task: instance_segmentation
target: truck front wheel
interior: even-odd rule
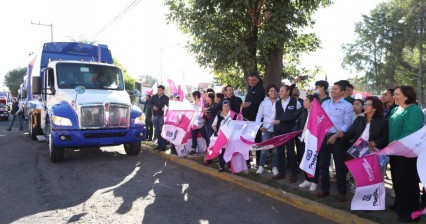
[[[49,137],[49,149],[50,157],[51,161],[55,163],[57,162],[61,162],[64,158],[64,148],[62,147],[58,147],[54,145],[53,140],[52,133],[50,130]]]
[[[37,135],[41,134],[40,127],[39,129],[40,120],[40,116],[39,114],[33,115],[35,114],[30,114],[28,117],[28,124],[29,136],[30,136],[32,140],[37,140]],[[34,122],[36,125],[36,127],[34,127]]]
[[[131,143],[123,144],[125,150],[127,155],[138,155],[141,149],[141,142],[133,142]]]

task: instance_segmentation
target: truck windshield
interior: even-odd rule
[[[83,86],[87,89],[97,89],[120,90],[124,90],[124,85],[121,71],[119,68],[110,66],[91,64],[65,63],[59,63],[56,65],[57,71],[57,79],[58,87],[64,89],[73,89],[77,86]]]

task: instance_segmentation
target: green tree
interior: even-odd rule
[[[27,68],[19,67],[21,68],[16,68],[8,72],[5,76],[4,81],[4,85],[8,87],[10,92],[13,94],[11,95],[17,96],[18,94],[18,90],[20,86],[23,82],[23,79],[26,74],[27,70]]]
[[[245,84],[246,79],[250,72],[257,71],[266,74],[264,78],[264,86],[280,83],[282,79],[294,74],[283,74],[283,56],[294,55],[286,58],[299,58],[300,53],[315,50],[319,45],[319,41],[313,33],[302,33],[302,28],[313,26],[312,13],[319,8],[329,4],[330,0],[299,0],[287,1],[275,0],[271,1],[259,0],[241,0],[237,1],[215,0],[210,1],[200,0],[187,1],[183,0],[166,0],[166,4],[170,10],[168,17],[169,21],[176,22],[182,31],[191,35],[188,47],[196,56],[197,62],[201,65],[213,69],[216,76],[220,81],[229,84],[228,80],[239,85]]]
[[[423,68],[419,69],[422,61],[424,61],[423,48],[424,44],[423,35],[425,22],[426,0],[392,0],[380,4],[367,15],[363,15],[363,20],[355,25],[356,38],[354,42],[343,45],[345,56],[342,65],[343,67],[352,71],[357,75],[356,81],[368,91],[377,94],[384,89],[398,85],[406,85],[417,86],[420,104],[424,104],[424,97],[422,91],[425,86],[423,81],[423,77],[419,74],[423,73]]]
[[[135,98],[133,95],[132,91],[135,89],[135,85],[136,79],[128,75],[127,71],[121,63],[120,64],[116,58],[113,59],[115,65],[121,68],[122,71],[125,84],[125,88],[126,90],[129,94],[131,98],[132,101],[132,103]]]

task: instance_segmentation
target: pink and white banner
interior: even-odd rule
[[[195,111],[167,111],[164,117],[164,123],[162,131],[161,136],[168,141],[176,145],[183,144],[183,141],[188,132],[190,133],[190,126],[192,122],[194,115]]]
[[[355,159],[345,162],[348,168],[352,174],[355,180],[356,186],[356,191],[351,203],[351,210],[385,210],[385,191],[384,184],[377,156],[375,154],[371,154],[360,158]]]
[[[183,140],[182,144],[179,145],[175,145],[176,151],[179,157],[182,157],[187,155],[194,150],[192,147],[192,133],[190,132],[188,132]],[[195,153],[201,153],[205,152],[207,148],[207,144],[204,138],[202,137],[201,133],[198,133],[197,140],[197,148],[195,149]]]
[[[274,148],[284,144],[292,140],[302,132],[302,130],[298,131],[297,131],[281,135],[277,136],[274,137],[265,141],[258,143],[256,143],[252,145],[252,149],[256,151],[261,150],[265,150]]]
[[[210,144],[207,149],[206,158],[206,160],[210,160],[216,158],[220,153],[221,149],[226,147],[228,143],[228,141],[232,134],[233,130],[235,126],[235,123],[231,122],[232,115],[231,113],[231,117],[224,121],[224,124],[220,126],[219,133],[217,137],[216,136],[212,136],[210,140]]]
[[[377,154],[382,155],[389,155],[402,156],[410,158],[414,158],[417,157],[417,171],[421,181],[424,187],[426,184],[426,125],[424,127],[413,133],[399,140],[390,143],[387,147],[382,150],[377,152]],[[412,213],[412,218],[414,219],[423,214],[426,214],[426,208],[417,211]]]
[[[249,155],[250,147],[254,142],[258,131],[262,123],[260,122],[234,120],[233,120],[232,119],[231,123],[233,123],[234,128],[228,142],[224,156],[224,160],[227,162],[231,161],[232,156],[236,153],[241,153],[245,160],[249,160]]]
[[[309,115],[307,126],[304,139],[305,143],[305,151],[301,162],[299,167],[307,173],[314,176],[317,164],[317,158],[323,141],[329,129],[333,127],[333,123],[323,109],[317,99],[314,99]]]
[[[392,142],[386,147],[377,154],[386,155],[395,155],[402,156],[410,158],[412,158],[416,157],[425,151],[426,146],[426,126],[424,126],[424,127],[413,133],[399,140]]]

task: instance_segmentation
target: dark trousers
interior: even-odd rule
[[[287,153],[289,165],[291,169],[291,175],[297,175],[297,160],[294,148],[294,141],[289,141],[289,142],[283,145],[277,147],[278,166],[278,170],[280,174],[285,174],[285,166],[286,164],[285,151],[287,148]]]
[[[226,149],[224,147],[218,157],[219,159],[219,167],[221,168],[225,168],[225,165],[226,163],[223,157]]]
[[[332,153],[336,169],[337,187],[338,192],[346,194],[347,189],[346,186],[346,171],[345,173],[346,167],[345,163],[346,149],[346,145],[344,141],[340,138],[337,139],[334,144],[327,145],[328,138],[332,135],[328,134],[325,138],[321,146],[319,155],[320,159],[319,158],[321,181],[321,189],[326,192],[329,192],[330,185],[329,170],[331,155]]]
[[[213,134],[214,132],[211,126],[212,125],[207,124],[205,127],[206,133],[206,140],[205,138],[207,146],[208,147],[210,143],[210,138]]]
[[[297,164],[300,164],[301,160],[302,160],[305,149],[305,144],[302,142],[300,140],[297,136],[294,140],[296,148],[297,158]]]
[[[395,193],[395,201],[394,205],[396,209],[398,216],[404,218],[410,217],[411,213],[412,212],[420,209],[420,195],[419,184],[420,180],[417,171],[417,158],[408,158],[400,156],[390,156],[391,171],[393,186]]]
[[[198,135],[198,133],[202,133],[201,134],[204,139],[206,139],[206,131],[204,126],[198,129],[192,130],[192,147],[193,149],[197,149],[198,143],[197,139]]]
[[[148,140],[152,140],[153,138],[153,127],[152,118],[146,118],[145,121],[146,128],[147,134],[146,139]]]
[[[318,183],[319,171],[319,158],[317,158],[317,164],[315,172],[315,176],[310,178],[306,172],[304,173],[306,181],[312,182],[317,184]],[[297,138],[299,140],[300,146],[301,151],[300,151],[302,159],[305,151],[305,146],[306,146],[304,142],[302,142]],[[300,161],[301,161],[300,159],[299,163],[300,165]],[[299,157],[299,154],[298,155]]]

